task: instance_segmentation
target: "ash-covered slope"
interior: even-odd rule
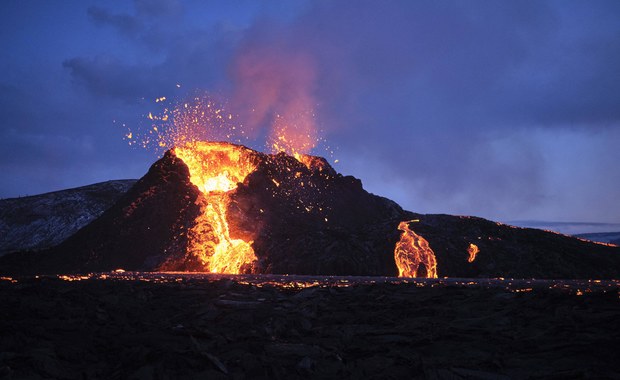
[[[104,211],[111,207],[137,180],[115,180],[81,187],[32,196],[0,200],[0,256],[10,252],[48,248],[58,244],[101,215]]]
[[[286,154],[268,155],[243,148],[254,169],[226,195],[226,218],[230,241],[240,239],[251,244],[256,261],[242,267],[242,272],[304,274],[373,275],[396,276],[398,272],[393,250],[400,238],[399,223],[410,219],[409,228],[427,240],[436,255],[437,275],[453,277],[594,278],[620,278],[620,248],[600,245],[561,235],[538,230],[517,228],[478,218],[443,215],[421,215],[406,211],[390,200],[366,192],[357,178],[339,175],[323,158],[306,156],[300,161]],[[173,151],[169,151],[112,207],[100,217],[54,249],[45,252],[13,254],[0,258],[0,273],[47,273],[105,271],[120,268],[127,270],[208,270],[191,241],[198,235],[203,238],[206,252],[214,252],[213,238],[221,227],[207,223],[199,229],[198,218],[212,199],[191,182],[190,168]],[[480,250],[474,255],[470,253],[472,244]],[[424,276],[426,267],[416,274]]]

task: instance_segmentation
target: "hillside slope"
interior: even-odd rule
[[[132,180],[114,180],[81,187],[26,197],[14,198],[0,200],[0,256],[10,252],[26,250],[44,249],[57,245],[99,216],[116,202],[136,181]]]
[[[474,217],[446,215],[425,215],[406,211],[390,200],[366,192],[358,179],[336,173],[323,158],[308,156],[309,166],[286,154],[269,155],[225,143],[210,143],[205,146],[213,150],[216,160],[203,162],[202,167],[222,164],[225,151],[241,153],[238,157],[255,168],[229,192],[205,195],[193,182],[189,167],[174,151],[169,151],[126,193],[111,207],[87,226],[57,246],[47,251],[6,255],[0,259],[0,274],[80,273],[107,271],[117,269],[148,271],[214,271],[208,266],[221,242],[232,244],[242,240],[252,247],[255,259],[241,264],[238,272],[223,270],[222,273],[253,273],[397,276],[401,267],[395,258],[395,248],[404,236],[423,238],[410,246],[404,256],[410,265],[421,259],[406,276],[539,278],[588,279],[620,279],[620,248],[586,241],[564,235],[535,229],[519,228]],[[226,196],[219,219],[205,219],[205,210],[210,212],[222,194]],[[433,260],[425,261],[418,257],[424,246],[432,249]],[[230,235],[221,237],[222,229]]]

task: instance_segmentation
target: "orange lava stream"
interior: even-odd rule
[[[404,221],[399,223],[398,228],[402,233],[400,239],[396,244],[394,252],[395,261],[399,271],[399,277],[421,277],[419,274],[420,264],[423,264],[426,271],[425,278],[437,278],[437,264],[434,252],[430,247],[428,242],[423,238],[410,229],[408,223],[413,221]]]
[[[468,255],[469,253],[468,262],[470,262],[470,263],[474,261],[476,257],[476,255],[479,251],[479,250],[478,246],[472,243],[471,242],[468,248]]]
[[[208,142],[193,142],[174,149],[175,154],[188,166],[190,173],[190,180],[205,196],[199,203],[202,213],[196,220],[196,224],[189,232],[189,251],[200,259],[206,270],[215,273],[224,273],[237,274],[246,271],[256,259],[252,246],[252,242],[231,238],[227,216],[227,208],[230,202],[229,192],[237,188],[238,183],[242,182],[256,167],[251,158],[250,151],[243,147],[226,143]]]

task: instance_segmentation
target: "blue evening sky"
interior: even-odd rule
[[[92,1],[6,0],[0,15],[0,172],[0,197],[24,196],[113,179],[142,177],[161,152],[130,147],[124,137],[128,128],[135,131],[151,127],[145,115],[159,110],[153,99],[165,95],[170,102],[183,100],[188,94],[209,93],[228,103],[231,112],[258,136],[246,144],[264,151],[266,135],[276,114],[292,116],[306,110],[314,112],[313,122],[333,154],[318,146],[313,153],[327,156],[339,172],[359,177],[368,191],[393,199],[407,209],[418,212],[476,215],[497,220],[532,219],[620,223],[620,1],[411,1],[290,1],[180,1],[170,0]],[[263,111],[260,115],[247,113],[254,107]]]

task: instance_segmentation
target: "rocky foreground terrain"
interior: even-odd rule
[[[620,306],[617,282],[498,281],[464,282],[457,280],[423,280],[394,283],[380,279],[325,281],[290,277],[279,280],[237,277],[225,278],[193,277],[186,275],[151,276],[146,278],[101,275],[80,278],[62,276],[12,279],[5,277],[0,283],[0,378],[111,379],[284,379],[307,378],[376,379],[546,379],[619,378]]]

